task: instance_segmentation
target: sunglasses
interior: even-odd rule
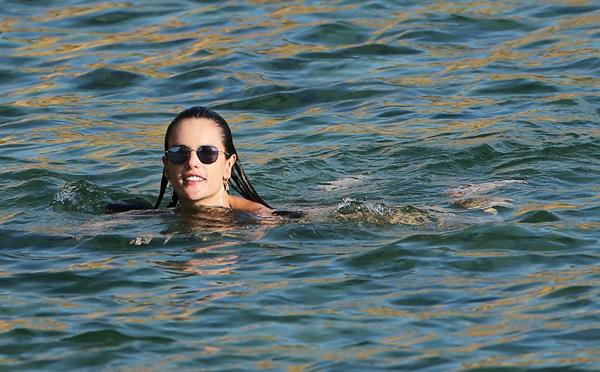
[[[172,163],[178,165],[184,164],[189,158],[191,152],[195,151],[197,156],[201,163],[208,165],[214,163],[218,158],[219,152],[222,152],[217,147],[210,145],[204,145],[195,150],[190,149],[185,146],[174,146],[165,151],[165,154],[168,160]],[[230,156],[230,154],[226,152],[223,152],[226,157]]]

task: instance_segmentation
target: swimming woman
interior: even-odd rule
[[[164,166],[159,196],[154,208],[158,208],[163,197],[168,183],[172,185],[173,193],[169,207],[179,206],[180,210],[191,211],[204,207],[219,207],[253,213],[260,216],[270,216],[275,211],[257,193],[244,171],[233,142],[231,131],[226,121],[217,113],[205,107],[197,106],[185,110],[178,114],[168,127],[164,139],[164,154],[162,161]],[[234,196],[229,193],[230,184],[241,196]]]
[[[272,215],[298,217],[301,213],[274,210],[270,205],[266,203],[256,191],[245,173],[234,145],[230,128],[226,121],[216,112],[201,106],[195,106],[187,109],[179,113],[167,128],[164,140],[163,171],[159,195],[153,209],[159,208],[169,182],[174,190],[168,207],[176,207],[184,211],[196,211],[208,207],[220,207],[253,214],[263,217]],[[135,209],[148,209],[153,206],[146,202],[134,201],[110,202],[106,209],[108,213],[122,212]],[[238,192],[240,196],[230,195],[230,186]]]

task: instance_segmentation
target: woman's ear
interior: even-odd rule
[[[226,163],[225,167],[224,178],[229,179],[231,176],[232,169],[237,159],[237,155],[236,154],[232,154],[227,160],[226,158]]]

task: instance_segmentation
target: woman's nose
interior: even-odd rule
[[[201,162],[198,157],[197,153],[195,150],[191,150],[189,153],[188,161],[187,163],[190,168],[197,167],[201,164]]]

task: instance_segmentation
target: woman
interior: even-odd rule
[[[261,217],[274,216],[297,218],[302,216],[302,212],[276,211],[260,197],[245,174],[233,143],[231,131],[227,123],[219,114],[205,107],[197,106],[185,110],[178,114],[167,128],[164,141],[163,172],[160,193],[153,209],[159,208],[169,181],[172,185],[173,193],[169,207],[178,206],[181,210],[193,212],[206,207],[221,207],[254,214]],[[139,200],[116,201],[106,204],[106,213],[113,213],[152,208],[152,204]],[[230,185],[242,196],[233,196],[229,194]]]
[[[256,214],[260,216],[270,216],[275,212],[258,194],[245,174],[233,143],[231,131],[226,121],[217,113],[204,107],[196,106],[183,111],[176,116],[167,129],[164,142],[165,154],[162,159],[164,167],[159,196],[154,208],[158,208],[163,197],[168,183],[172,184],[173,194],[169,207],[179,206],[182,210],[191,211],[204,207],[222,207]],[[242,196],[239,197],[228,194],[230,185]]]

